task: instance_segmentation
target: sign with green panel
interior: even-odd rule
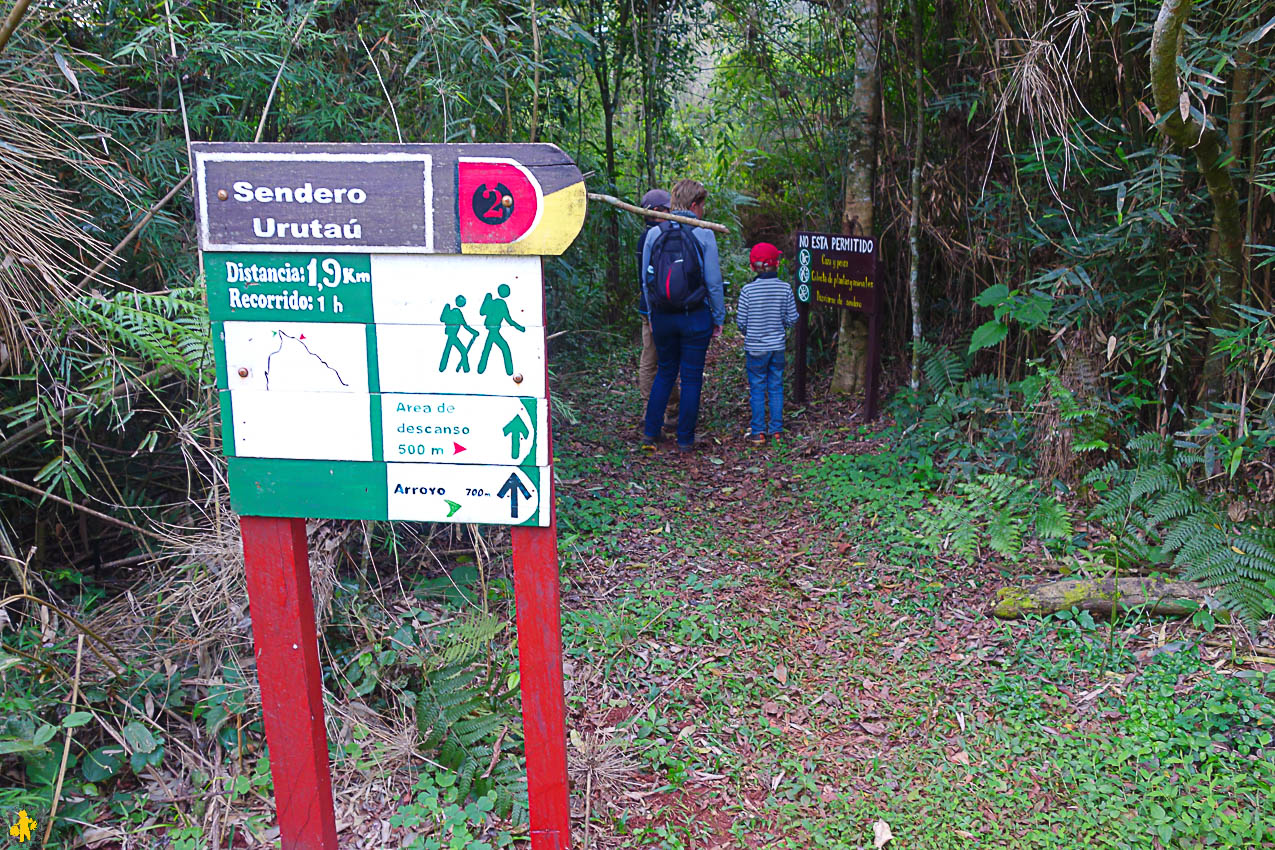
[[[343,519],[478,523],[548,527],[551,513],[540,506],[549,504],[551,475],[542,475],[542,468],[490,465],[418,464],[231,457],[229,461],[231,508],[240,514],[259,516],[293,516],[301,514]]]
[[[562,150],[548,144],[261,144],[192,143],[197,230],[210,311],[232,508],[241,516],[244,561],[266,733],[278,795],[278,829],[283,846],[338,850],[304,517],[510,525],[523,713],[526,720],[527,792],[532,850],[553,850],[571,844],[547,379],[542,256],[562,254],[581,229],[587,197],[583,176]]]
[[[232,320],[335,322],[373,322],[371,257],[367,255],[349,254],[331,255],[315,254],[227,253],[209,252],[203,257],[210,317],[213,321]]]
[[[224,452],[231,457],[236,480],[252,486],[231,491],[238,510],[255,515],[536,524],[539,520],[539,470],[549,465],[542,272],[538,257],[506,256],[208,252],[204,258],[222,410]],[[467,498],[432,498],[439,487]]]

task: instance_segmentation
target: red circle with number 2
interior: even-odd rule
[[[459,226],[462,243],[512,243],[526,235],[535,225],[539,210],[540,192],[532,177],[520,166],[510,161],[480,160],[462,160],[458,165]]]

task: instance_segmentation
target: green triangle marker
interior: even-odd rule
[[[447,499],[444,500],[449,506],[449,512],[447,516],[449,518],[455,514],[461,507],[461,504]]]

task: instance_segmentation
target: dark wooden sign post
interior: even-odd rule
[[[501,524],[511,529],[532,848],[562,850],[570,845],[558,573],[541,256],[562,253],[580,231],[586,208],[585,186],[576,165],[553,145],[253,145],[193,144],[200,248],[207,285],[232,506],[240,515],[256,662],[283,850],[336,850],[337,843],[305,525],[305,517]]]
[[[863,313],[868,321],[868,336],[865,393],[866,418],[873,421],[878,415],[880,367],[880,302],[877,279],[877,243],[875,238],[812,232],[798,232],[796,236],[797,252],[797,296],[799,315],[797,334],[797,364],[794,393],[798,403],[805,400],[807,327],[810,303]]]

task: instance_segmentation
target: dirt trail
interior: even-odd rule
[[[715,346],[710,355],[698,451],[682,456],[666,441],[652,454],[637,450],[638,399],[619,368],[588,391],[571,394],[585,420],[563,431],[558,445],[563,521],[568,695],[578,840],[582,841],[587,808],[590,846],[768,847],[802,843],[802,811],[811,816],[845,795],[873,793],[878,783],[867,781],[868,766],[929,737],[936,714],[896,685],[900,667],[934,656],[959,665],[964,644],[954,638],[958,630],[982,644],[989,624],[969,614],[986,604],[985,592],[969,588],[929,599],[944,611],[936,631],[919,632],[899,603],[918,596],[918,587],[888,579],[895,566],[881,562],[880,554],[843,541],[840,530],[823,522],[800,468],[821,454],[873,452],[871,433],[860,438],[852,403],[838,401],[787,411],[787,432],[778,443],[759,448],[746,444],[746,390],[737,341]],[[958,617],[979,629],[947,627]]]

